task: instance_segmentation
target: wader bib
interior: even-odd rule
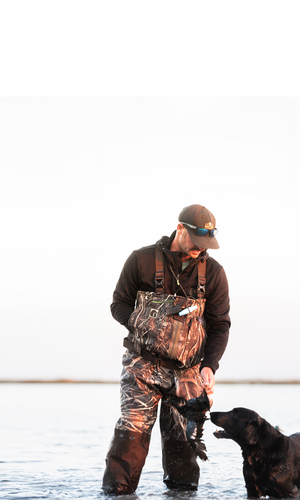
[[[188,297],[164,294],[164,283],[163,252],[156,246],[156,269],[155,280],[156,292],[137,291],[135,309],[129,319],[128,324],[130,331],[128,336],[124,341],[124,346],[135,353],[154,363],[174,369],[180,369],[193,366],[202,360],[206,336],[203,314],[205,303],[205,280],[206,261],[198,262],[198,276],[197,299]]]

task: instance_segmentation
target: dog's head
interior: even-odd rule
[[[243,408],[234,408],[233,410],[226,412],[211,412],[211,421],[216,425],[222,427],[225,431],[218,431],[213,434],[218,438],[224,438],[231,439],[238,443],[243,448],[248,445],[253,445],[257,443],[260,437],[261,431],[261,426],[263,419],[255,412],[249,409]]]

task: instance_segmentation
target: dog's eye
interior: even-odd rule
[[[232,417],[235,418],[237,417],[237,412],[234,410],[232,413]]]

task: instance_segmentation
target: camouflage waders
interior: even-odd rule
[[[200,440],[202,433],[202,424],[195,431],[194,448],[189,442],[186,435],[187,420],[174,408],[167,404],[167,399],[172,396],[181,398],[186,401],[201,395],[203,391],[200,367],[206,335],[202,317],[205,300],[201,294],[204,290],[205,262],[199,264],[198,299],[163,294],[163,277],[161,273],[161,266],[157,266],[156,281],[158,294],[151,292],[138,292],[136,307],[129,320],[130,331],[124,345],[129,348],[122,357],[123,368],[121,378],[121,416],[115,427],[115,433],[107,455],[102,487],[105,493],[118,495],[133,493],[137,487],[149,447],[152,429],[156,420],[159,401],[161,401],[160,420],[160,427],[162,442],[162,461],[164,472],[164,483],[172,489],[196,490],[201,473],[197,461],[197,455],[205,460],[206,456],[203,450],[203,444]],[[186,314],[180,315],[186,309]]]

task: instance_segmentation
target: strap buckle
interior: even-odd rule
[[[164,290],[164,278],[159,279],[155,278],[155,287],[157,291],[162,290]]]
[[[198,289],[197,287],[198,293],[206,294],[205,293],[205,284],[198,283]]]

